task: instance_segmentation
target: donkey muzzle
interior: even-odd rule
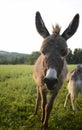
[[[53,90],[55,85],[58,81],[57,79],[50,79],[45,77],[44,80],[45,85],[46,84],[48,89],[51,90]]]
[[[44,82],[47,86],[48,89],[53,90],[55,85],[56,84],[58,80],[57,79],[57,72],[55,68],[49,68],[46,73],[46,76],[44,78]]]

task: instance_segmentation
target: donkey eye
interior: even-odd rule
[[[61,55],[63,56],[67,55],[67,50],[63,49],[61,49]]]

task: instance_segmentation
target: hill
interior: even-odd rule
[[[10,64],[15,63],[15,65],[18,61],[19,63],[19,60],[23,60],[27,55],[28,54],[14,52],[0,51],[0,64],[7,64],[12,63]]]
[[[0,64],[28,64],[33,65],[40,54],[39,52],[34,52],[31,54],[27,54],[14,52],[0,51]]]
[[[27,55],[28,54],[14,52],[10,52],[4,51],[0,51],[0,56],[4,56],[8,57],[6,56],[15,57],[19,57]]]

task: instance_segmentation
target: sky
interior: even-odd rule
[[[36,30],[35,23],[35,17],[36,11],[39,11],[44,21],[46,26],[50,33],[52,33],[52,23],[54,26],[58,23],[60,25],[61,29],[61,35],[63,32],[67,27],[73,18],[76,13],[79,13],[80,15],[80,21],[78,29],[74,36],[70,38],[67,42],[68,48],[71,48],[69,49],[73,50],[76,48],[82,48],[82,7],[82,0],[0,0],[0,50],[2,50],[12,52],[16,52],[29,54],[35,51],[39,51],[42,43],[43,39],[38,33]]]

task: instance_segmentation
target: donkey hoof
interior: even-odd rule
[[[74,113],[78,113],[78,110],[76,109],[75,108]]]
[[[42,123],[41,129],[44,130],[48,130],[48,125],[46,124],[47,125],[43,124]]]

